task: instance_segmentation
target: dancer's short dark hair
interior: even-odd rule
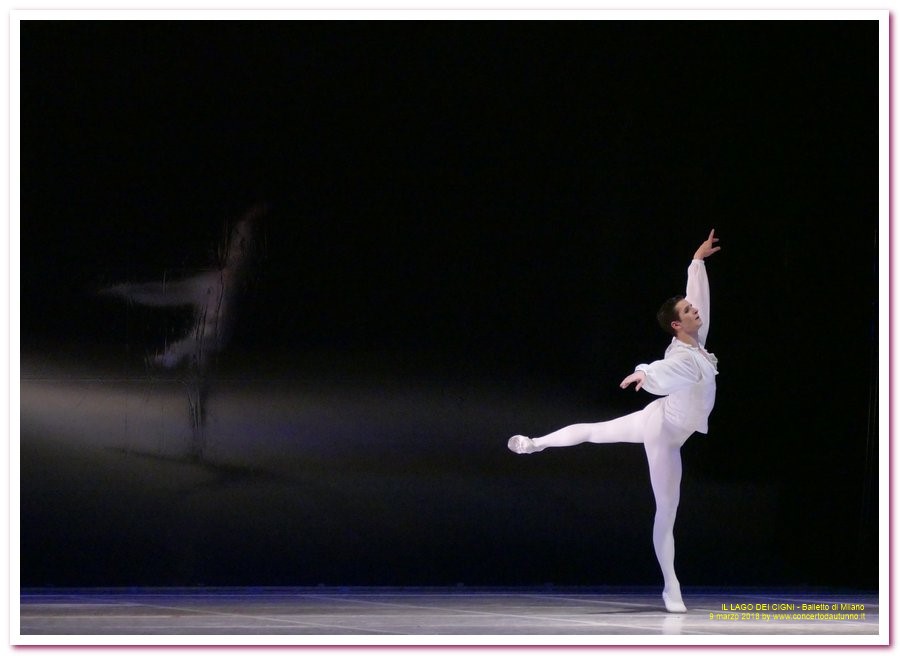
[[[676,334],[671,325],[675,321],[679,321],[679,317],[676,308],[677,303],[685,298],[682,296],[675,296],[665,301],[662,305],[657,313],[657,320],[661,328],[667,333],[674,336]]]

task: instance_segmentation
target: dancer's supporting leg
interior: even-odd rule
[[[654,549],[664,578],[663,600],[669,612],[686,612],[674,566],[675,547],[674,540],[674,527],[680,495],[680,484],[682,472],[680,449],[680,441],[664,429],[645,442],[645,450],[647,455],[651,482],[656,505],[653,532]]]

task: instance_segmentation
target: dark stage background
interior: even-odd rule
[[[876,22],[24,22],[21,31],[21,585],[662,585],[650,542],[654,505],[640,445],[582,446],[517,457],[505,449],[512,434],[539,435],[572,422],[604,420],[641,407],[653,397],[617,386],[636,364],[661,357],[669,339],[654,325],[658,303],[684,289],[686,267],[696,247],[714,227],[723,250],[707,261],[713,297],[709,348],[719,356],[718,398],[708,436],[696,435],[685,445],[683,490],[676,535],[681,584],[877,586],[876,370],[878,70]],[[204,458],[195,463],[182,456],[190,434],[185,371],[152,369],[144,361],[185,326],[186,314],[121,303],[94,293],[111,284],[175,278],[214,262],[224,223],[261,200],[270,206],[232,340],[212,368]]]

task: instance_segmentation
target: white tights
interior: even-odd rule
[[[664,417],[663,399],[658,399],[639,411],[606,422],[574,424],[533,440],[538,450],[550,447],[565,447],[588,442],[600,444],[621,442],[642,443],[645,449],[656,507],[653,531],[653,542],[656,556],[663,574],[666,594],[670,600],[678,603],[682,601],[679,583],[675,574],[674,563],[675,548],[673,531],[680,494],[682,467],[680,449],[691,433],[668,423]]]

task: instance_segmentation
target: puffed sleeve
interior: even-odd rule
[[[677,391],[692,386],[701,380],[701,373],[697,368],[696,364],[688,353],[675,354],[662,360],[658,360],[649,364],[640,364],[634,370],[645,373],[645,379],[642,389],[658,396],[665,396]]]
[[[708,279],[704,261],[694,259],[690,264],[688,269],[687,286],[685,297],[689,303],[698,309],[702,320],[702,324],[698,333],[698,340],[701,346],[705,346],[710,324],[710,293]]]

